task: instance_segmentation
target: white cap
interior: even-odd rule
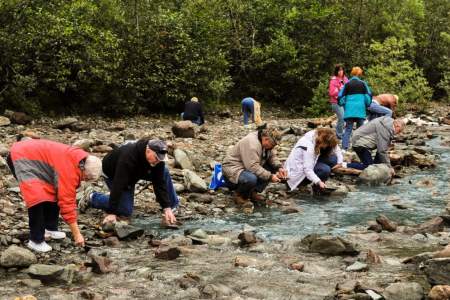
[[[100,176],[102,172],[102,164],[101,159],[93,155],[89,155],[86,159],[84,167],[86,180],[93,181],[97,181]]]

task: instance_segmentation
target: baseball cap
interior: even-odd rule
[[[268,137],[271,141],[273,145],[278,145],[281,140],[281,134],[277,129],[273,128],[265,128],[267,129],[263,129],[263,134]]]
[[[153,140],[149,140],[147,144],[147,147],[155,152],[157,157],[159,161],[168,161],[168,157],[167,154],[168,150],[167,149],[167,145],[164,141],[155,139],[151,139]]]

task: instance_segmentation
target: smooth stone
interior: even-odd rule
[[[4,251],[3,251],[0,257],[0,265],[4,267],[27,267],[37,262],[37,259],[34,253],[27,249],[13,245],[9,247]]]

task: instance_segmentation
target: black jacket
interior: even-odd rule
[[[115,149],[105,156],[102,163],[102,168],[105,175],[113,181],[110,197],[108,213],[116,214],[122,193],[126,189],[130,188],[134,189],[134,185],[141,179],[152,181],[153,187],[156,197],[162,208],[170,207],[167,188],[163,175],[165,166],[162,162],[153,167],[148,162],[145,155],[148,139],[147,139],[123,145]]]
[[[204,117],[201,103],[192,101],[185,102],[185,106],[183,118],[185,120],[195,120],[200,117],[202,125],[204,122]]]

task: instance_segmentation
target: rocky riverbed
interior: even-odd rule
[[[50,242],[54,249],[50,254],[35,254],[25,249],[28,231],[27,214],[18,190],[17,183],[7,170],[4,160],[0,159],[0,299],[12,299],[29,295],[38,299],[346,299],[424,299],[448,299],[450,280],[450,249],[444,248],[450,241],[450,215],[445,209],[448,200],[448,163],[442,168],[442,160],[447,158],[450,144],[449,107],[441,107],[425,115],[409,115],[407,130],[397,138],[390,155],[398,173],[388,187],[366,187],[356,176],[335,174],[329,183],[338,188],[330,195],[312,197],[308,188],[289,193],[283,184],[270,185],[264,194],[266,202],[249,211],[242,211],[234,205],[231,193],[225,190],[210,191],[206,189],[215,162],[221,162],[228,148],[252,129],[243,129],[238,114],[223,112],[218,114],[202,128],[192,128],[180,123],[176,135],[192,137],[175,137],[172,129],[175,119],[141,117],[123,120],[88,118],[41,119],[32,121],[10,113],[0,119],[0,155],[5,155],[17,134],[50,139],[76,145],[102,156],[125,141],[145,137],[157,137],[171,142],[169,167],[182,203],[178,217],[183,224],[177,231],[158,227],[160,211],[152,193],[142,181],[137,188],[135,213],[131,225],[121,224],[109,230],[101,227],[102,213],[91,209],[78,218],[88,246],[84,249],[74,247],[69,238],[58,242]],[[333,119],[307,120],[269,116],[265,119],[286,133],[278,150],[281,159],[287,158],[291,148],[301,135],[315,126],[328,125]],[[376,214],[367,221],[358,221],[365,210],[351,212],[350,205],[357,197],[367,199],[379,197],[368,206],[380,205],[380,197],[396,214]],[[430,195],[430,205],[401,196],[405,187],[414,190],[421,190]],[[317,208],[330,205],[335,212],[325,223]],[[106,190],[103,182],[96,182],[94,188]],[[345,225],[337,216],[348,213]],[[352,152],[346,154],[348,160],[356,158]],[[348,207],[348,211],[340,213],[339,207]],[[308,227],[298,220],[310,220]],[[383,195],[383,189],[396,195]],[[324,230],[318,230],[314,223],[320,224]],[[316,205],[314,210],[309,206],[312,201]],[[232,218],[234,226],[227,226]],[[63,231],[70,232],[64,224]],[[410,177],[420,173],[422,177]]]

